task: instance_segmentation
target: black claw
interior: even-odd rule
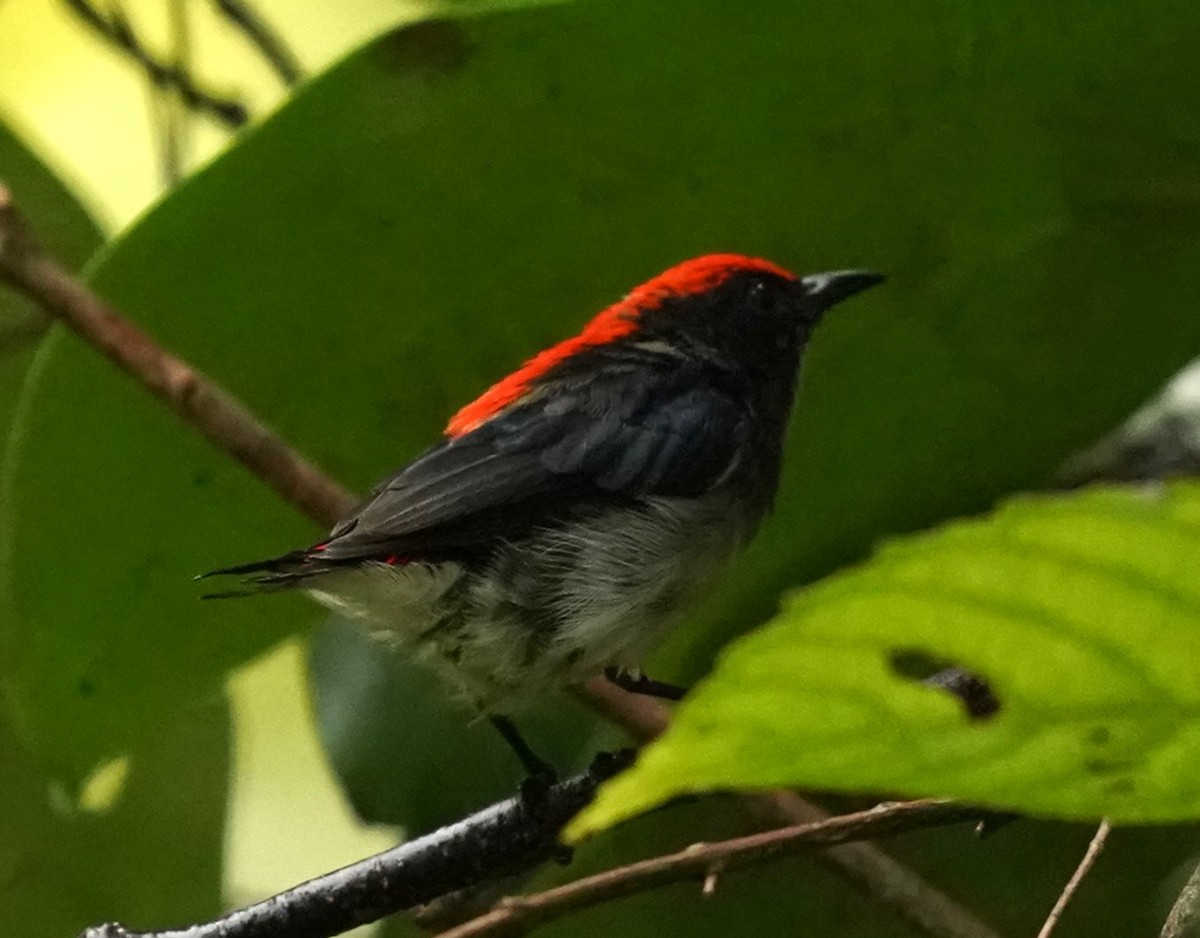
[[[588,770],[591,775],[602,782],[631,766],[636,756],[636,749],[626,747],[613,751],[601,751],[594,756]]]
[[[574,855],[574,848],[559,843],[555,845],[552,860],[556,863],[562,866],[568,866],[572,862]]]
[[[530,810],[535,812],[544,807],[547,801],[550,791],[558,781],[556,773],[547,766],[540,770],[532,772],[523,780],[520,786],[520,797],[524,806]]]
[[[606,679],[627,692],[669,700],[676,701],[680,700],[686,695],[687,689],[681,686],[659,681],[642,674],[632,675],[616,667],[607,667],[604,672]]]

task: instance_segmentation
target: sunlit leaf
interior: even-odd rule
[[[892,544],[864,566],[797,592],[773,622],[730,647],[713,673],[681,707],[666,737],[651,746],[633,770],[614,781],[573,826],[575,838],[684,793],[721,789],[787,786],[957,798],[1040,815],[1136,822],[1200,818],[1200,797],[1193,782],[1200,767],[1200,590],[1194,571],[1200,556],[1200,486],[1190,483],[1163,490],[1110,490],[1018,500],[991,517]],[[972,718],[952,695],[915,681],[910,661],[960,665],[988,682],[999,704],[997,713]]]

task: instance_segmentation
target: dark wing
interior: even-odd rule
[[[322,560],[348,560],[389,554],[467,549],[548,521],[578,501],[611,501],[649,495],[696,495],[708,489],[730,469],[745,433],[746,412],[725,394],[692,381],[647,381],[644,373],[632,372],[585,384],[551,387],[469,433],[436,446],[382,484],[355,513],[335,528],[320,555]]]
[[[292,580],[343,563],[372,558],[445,557],[486,548],[497,538],[517,536],[534,525],[553,523],[584,503],[616,502],[649,495],[694,495],[704,492],[732,469],[749,424],[745,408],[707,382],[679,373],[659,373],[651,379],[642,367],[587,382],[562,382],[540,389],[471,432],[437,445],[381,484],[351,515],[336,526],[326,541],[314,549],[228,572],[268,571]]]

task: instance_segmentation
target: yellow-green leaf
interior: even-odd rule
[[[959,798],[1040,815],[1146,823],[1200,817],[1200,547],[1200,484],[1019,498],[991,516],[894,543],[863,566],[793,594],[776,620],[728,649],[714,673],[683,703],[669,732],[648,749],[633,769],[610,784],[569,830],[574,840],[684,793],[782,786]],[[988,718],[971,718],[956,698],[907,676],[903,663],[915,658],[960,665],[989,682],[1000,708]]]

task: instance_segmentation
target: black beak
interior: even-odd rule
[[[818,302],[822,308],[828,308],[852,296],[884,281],[886,277],[879,273],[863,270],[845,270],[810,275],[802,278],[800,282],[806,296]]]

